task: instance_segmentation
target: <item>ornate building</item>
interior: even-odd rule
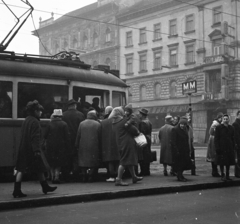
[[[192,117],[195,142],[206,142],[208,138],[208,130],[213,120],[218,112],[228,113],[234,120],[236,112],[240,107],[240,80],[239,43],[238,39],[240,29],[238,27],[240,14],[239,9],[240,3],[236,0],[191,0],[187,1],[151,0],[140,2],[117,14],[117,20],[119,25],[120,67],[120,78],[125,79],[130,88],[131,99],[134,109],[144,107],[149,109],[149,117],[156,132],[164,123],[164,118],[168,112],[173,115],[185,115],[189,108],[189,103],[192,103]],[[182,84],[193,80],[197,81],[197,92],[190,96],[182,94]]]

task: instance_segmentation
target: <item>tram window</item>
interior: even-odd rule
[[[44,112],[43,110],[42,118],[50,118],[51,114],[52,114],[54,109],[61,109],[65,110],[66,104],[68,100],[68,86],[58,85],[43,84],[23,83],[19,83],[18,86],[18,118],[22,118],[27,116],[25,109],[26,105],[29,101],[38,100],[40,104],[44,107]]]
[[[78,109],[86,115],[87,112],[90,107],[95,107],[93,103],[93,99],[96,98],[98,98],[99,99],[98,112],[103,113],[104,109],[103,108],[107,105],[109,105],[109,91],[96,89],[90,88],[77,87],[73,87],[73,98],[77,101],[81,103],[78,105]]]
[[[124,92],[119,92],[113,91],[112,96],[112,101],[113,101],[112,103],[113,107],[121,106],[126,104],[126,97]]]
[[[12,118],[12,82],[4,81],[0,81],[0,118]]]

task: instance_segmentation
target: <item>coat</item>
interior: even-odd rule
[[[63,113],[63,115],[62,120],[67,123],[70,135],[71,147],[68,149],[70,150],[69,153],[70,154],[74,153],[74,149],[75,143],[76,138],[79,125],[85,118],[85,116],[79,111],[75,109],[69,109]]]
[[[101,141],[102,145],[101,150],[102,148],[102,155],[101,153],[102,158],[102,162],[120,161],[120,156],[117,144],[116,135],[114,135],[112,128],[112,118],[109,119],[106,119],[101,122]]]
[[[151,151],[151,141],[152,125],[148,118],[141,120],[139,124],[139,131],[145,136],[147,141],[147,145],[146,146],[142,148],[143,156],[143,162],[148,163],[152,162]]]
[[[218,121],[214,120],[212,125],[211,126],[209,130],[209,134],[210,136],[208,142],[207,154],[206,159],[207,162],[216,162],[216,151],[214,141],[215,134],[215,130],[218,125],[220,125],[220,123]]]
[[[235,165],[235,157],[234,153],[235,141],[235,137],[234,128],[230,125],[224,126],[226,125],[222,124],[216,127],[214,142],[216,150],[217,158],[217,162],[216,160],[217,165]]]
[[[66,155],[69,150],[70,146],[70,137],[67,124],[59,118],[53,118],[49,125],[47,127],[44,136],[44,138],[46,142],[46,147],[45,152],[47,160],[51,168],[61,167],[65,165],[66,159]]]
[[[179,124],[173,128],[171,137],[173,138],[171,139],[172,145],[172,151],[173,165],[173,169],[177,171],[191,170],[192,166],[192,163],[190,155],[189,138],[188,131],[180,128],[180,124]]]
[[[118,148],[120,152],[120,165],[125,166],[136,166],[138,163],[138,158],[137,147],[135,142],[134,137],[138,135],[138,130],[134,125],[130,125],[126,128],[125,123],[127,122],[127,118],[125,117],[117,121],[113,121],[113,130],[116,136]]]
[[[236,119],[234,123],[231,125],[234,127],[235,133],[235,141],[236,145],[235,150],[236,148],[237,158],[238,166],[240,166],[240,119]]]
[[[172,160],[172,146],[171,139],[172,130],[174,127],[170,124],[166,123],[163,127],[160,128],[158,135],[160,142],[161,147],[160,154],[160,164],[163,164],[172,165],[173,161]]]
[[[43,141],[42,134],[42,130],[41,128],[39,119],[31,115],[25,119],[25,120],[22,125],[21,131],[21,135],[20,144],[18,150],[17,158],[16,163],[16,170],[23,172],[27,171],[30,172],[34,172],[38,173],[47,171],[43,161],[46,158],[43,158],[42,147]],[[37,156],[38,157],[34,156],[35,151],[36,152],[40,152],[41,153],[41,157]]]
[[[100,163],[100,159],[101,131],[101,125],[97,120],[97,119],[96,115],[91,114],[87,114],[87,119],[80,123],[78,130],[75,145],[77,149],[78,147],[78,164],[80,167],[91,168],[98,167]]]

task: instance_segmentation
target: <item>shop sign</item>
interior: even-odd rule
[[[195,93],[197,92],[197,82],[195,79],[194,81],[190,81],[188,82],[182,83],[182,91],[183,95]]]

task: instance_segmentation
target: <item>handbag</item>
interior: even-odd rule
[[[147,141],[145,136],[141,133],[136,137],[134,139],[136,143],[139,147],[143,147],[147,145]]]

